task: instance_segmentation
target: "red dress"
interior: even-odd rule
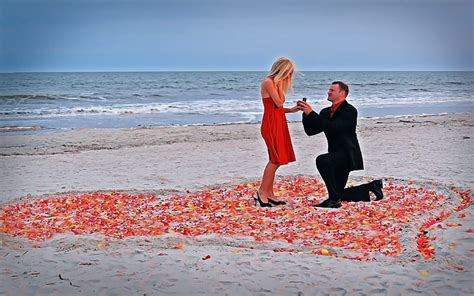
[[[277,108],[271,97],[267,97],[262,99],[264,106],[264,112],[261,127],[261,133],[267,147],[271,163],[282,165],[287,164],[296,160],[294,153],[290,135],[288,128],[285,112],[284,108]]]

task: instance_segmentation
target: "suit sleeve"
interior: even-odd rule
[[[323,130],[323,126],[321,120],[321,116],[314,111],[312,111],[312,112],[305,116],[303,113],[303,120],[302,120],[305,132],[308,136],[310,136],[318,134],[322,132]]]

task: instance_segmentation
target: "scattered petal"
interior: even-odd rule
[[[454,227],[461,226],[463,225],[459,223],[452,223],[448,222],[447,224],[446,222],[446,226],[450,227]]]
[[[97,244],[97,248],[102,249],[106,248],[110,245],[109,244],[104,242],[100,242]]]
[[[321,254],[325,256],[329,256],[330,254],[329,250],[323,248],[322,250],[321,248]]]
[[[428,277],[429,275],[430,274],[426,271],[421,271],[419,272],[420,276],[424,277]]]

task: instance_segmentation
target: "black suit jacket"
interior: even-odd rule
[[[350,160],[349,167],[350,171],[363,169],[363,160],[362,155],[358,141],[356,132],[357,118],[357,109],[346,101],[344,101],[337,109],[332,118],[330,118],[330,106],[321,110],[320,115],[313,111],[306,116],[303,113],[303,124],[305,132],[309,136],[315,135],[324,132],[327,139],[329,152],[337,152],[346,151]]]

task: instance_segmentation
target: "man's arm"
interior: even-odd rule
[[[320,115],[313,111],[312,111],[307,115],[303,114],[302,116],[303,116],[302,122],[304,127],[305,133],[309,136],[315,135],[320,133],[323,131],[323,127]]]
[[[310,136],[317,134],[321,132],[325,132],[329,135],[336,135],[344,133],[349,133],[355,131],[357,123],[357,110],[352,107],[347,107],[338,117],[331,120],[328,119],[329,116],[322,116],[313,111],[311,105],[305,102],[298,102],[298,106],[303,112],[303,123],[306,134]],[[329,112],[328,108],[321,110],[321,113],[325,112]]]
[[[324,131],[324,127],[322,123],[322,119],[321,115],[315,112],[312,108],[310,104],[305,101],[299,101],[297,102],[297,106],[303,113],[302,118],[302,122],[304,127],[305,133],[309,136],[315,135],[320,133]],[[324,108],[321,112],[321,113],[324,112]]]

